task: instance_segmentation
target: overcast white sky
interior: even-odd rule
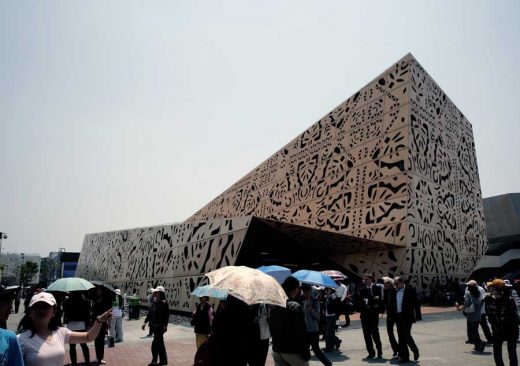
[[[518,111],[520,99],[520,1],[209,1],[0,1],[0,230],[10,237],[3,241],[3,251],[47,254],[61,247],[79,252],[85,233],[96,232],[183,221],[297,135],[410,51],[473,124],[483,197],[520,191],[520,124]]]

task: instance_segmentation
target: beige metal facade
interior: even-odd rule
[[[196,213],[182,224],[86,235],[77,273],[90,277],[97,277],[143,288],[160,279],[165,281],[178,299],[177,308],[183,310],[190,304],[189,292],[205,272],[226,264],[235,264],[252,216],[306,228],[369,240],[382,245],[356,246],[356,251],[341,251],[331,254],[331,260],[355,274],[375,273],[376,277],[397,274],[404,276],[421,288],[426,288],[432,280],[460,279],[465,278],[486,250],[486,236],[479,179],[471,124],[410,53],[321,119]],[[234,227],[226,232],[226,225]]]

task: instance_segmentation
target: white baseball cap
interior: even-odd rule
[[[57,305],[55,297],[50,293],[46,292],[41,292],[39,293],[34,295],[31,299],[29,304],[29,308],[30,308],[35,304],[39,302],[44,302],[52,306],[56,306]]]
[[[165,290],[163,286],[158,286],[151,292],[160,292],[165,293]]]
[[[121,290],[120,289],[116,289],[115,292],[117,295],[121,295]]]

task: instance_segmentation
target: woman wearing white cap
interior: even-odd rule
[[[85,343],[93,341],[99,333],[102,324],[110,319],[112,315],[111,309],[96,318],[96,320],[88,332],[76,332],[61,326],[60,321],[57,315],[57,304],[53,294],[42,292],[33,296],[30,301],[28,310],[20,322],[17,336],[26,366],[54,366],[63,365],[65,353],[65,343]]]
[[[154,336],[151,347],[152,355],[152,361],[148,366],[163,365],[168,365],[166,349],[164,343],[164,334],[167,330],[169,319],[169,308],[165,298],[165,290],[163,286],[159,286],[153,290],[153,300],[147,316],[142,326],[142,330],[145,330],[147,323],[150,323],[150,328]]]

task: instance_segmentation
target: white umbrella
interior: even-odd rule
[[[210,272],[206,274],[209,279],[211,285],[215,288],[223,291],[235,297],[249,305],[253,304],[262,303],[285,307],[287,299],[285,292],[278,282],[272,277],[258,270],[244,266],[227,266]]]

